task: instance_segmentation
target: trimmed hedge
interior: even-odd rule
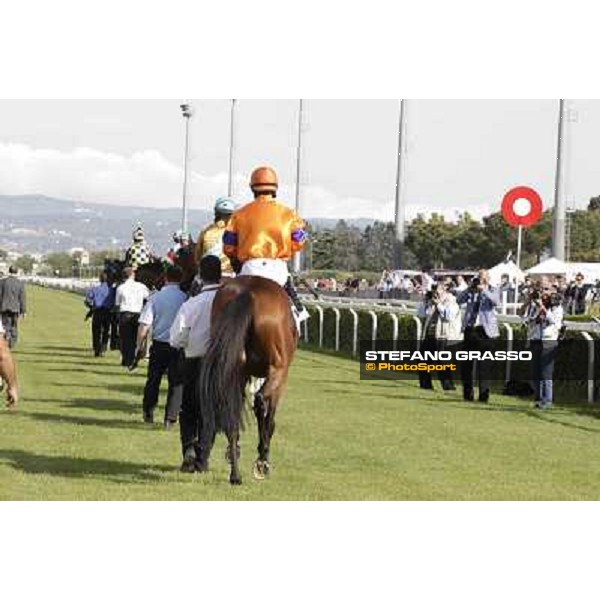
[[[348,309],[340,308],[340,355],[352,356],[353,332],[353,316]],[[318,349],[319,331],[319,312],[314,306],[310,305],[306,307],[312,317],[307,321],[309,340],[308,344],[304,340],[304,329],[302,330],[301,345],[311,349]],[[335,314],[332,308],[328,307],[324,309],[323,326],[323,350],[335,350]],[[358,342],[372,339],[372,318],[368,310],[356,310],[358,317]],[[398,314],[398,339],[413,339],[416,334],[416,325],[412,316]],[[377,312],[378,319],[377,340],[392,340],[393,320],[389,313]]]
[[[568,331],[565,342],[561,346],[555,366],[554,377],[556,396],[564,403],[579,403],[587,401],[587,380],[569,381],[568,377],[576,365],[581,369],[581,362],[589,359],[587,345],[582,338],[580,332]],[[349,310],[342,307],[340,309],[340,344],[339,355],[352,358],[353,317]],[[304,341],[304,328],[302,333],[300,346],[307,349],[320,351],[318,345],[319,335],[319,312],[314,306],[308,305],[308,310],[311,316],[307,323],[309,339],[308,343]],[[323,333],[323,344],[322,351],[330,353],[335,351],[335,313],[330,307],[324,308]],[[416,333],[416,326],[412,315],[398,314],[398,340],[414,340]],[[372,320],[368,310],[355,309],[358,315],[358,341],[371,340]],[[378,322],[377,340],[392,340],[393,321],[389,313],[377,312]],[[526,382],[530,380],[530,363],[512,363],[511,379]],[[594,340],[595,364],[595,381],[600,382],[600,340],[593,334]],[[526,327],[519,325],[512,325],[514,341],[522,341],[526,339]],[[496,376],[499,381],[494,387],[501,391],[506,364],[498,364]],[[506,340],[507,335],[506,328],[502,326],[499,331],[501,339]],[[598,397],[598,385],[595,396]],[[577,340],[576,346],[572,341]]]

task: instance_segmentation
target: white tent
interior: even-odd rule
[[[600,263],[578,263],[574,262],[572,263],[568,263],[569,268],[568,275],[569,278],[573,278],[578,272],[583,274],[585,283],[594,283],[598,280],[600,280]]]
[[[551,258],[544,261],[527,271],[528,275],[536,276],[549,275],[564,275],[569,281],[578,273],[582,273],[586,283],[593,283],[600,278],[600,263],[581,263],[575,262],[567,263],[555,258]]]
[[[508,260],[497,265],[488,270],[488,276],[491,284],[495,286],[500,284],[503,275],[508,275],[510,282],[516,282],[520,283],[524,281],[525,275],[523,271],[518,267],[514,261]]]
[[[527,271],[527,275],[537,276],[546,275],[565,275],[570,271],[568,264],[556,258],[552,257],[540,263]]]

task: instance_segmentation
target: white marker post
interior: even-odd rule
[[[541,218],[543,209],[542,199],[534,189],[526,186],[520,186],[510,190],[504,197],[502,203],[502,214],[506,223],[511,226],[518,227],[517,267],[520,268],[521,255],[522,251],[522,241],[523,227],[530,227],[536,224]]]
[[[533,209],[532,203],[528,197],[522,197],[515,200],[512,208],[516,216],[521,218],[525,218],[529,216]],[[516,260],[517,267],[520,268],[522,249],[522,245],[523,225],[519,224],[518,229],[517,255]]]
[[[516,264],[518,269],[520,269],[521,254],[522,246],[522,234],[523,226],[519,224],[518,229],[518,236],[517,255]]]

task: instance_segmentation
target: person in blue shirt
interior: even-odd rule
[[[152,340],[146,385],[144,390],[143,407],[144,423],[154,423],[154,413],[159,401],[160,386],[163,376],[167,373],[168,389],[164,421],[165,428],[168,429],[177,422],[181,407],[183,390],[183,357],[180,351],[170,346],[170,330],[182,304],[187,300],[187,296],[180,288],[182,272],[178,266],[169,266],[166,271],[166,285],[150,297],[143,310],[139,319],[136,359],[134,367],[144,354],[145,341],[151,329]]]
[[[85,302],[86,306],[90,309],[92,320],[92,340],[94,355],[99,358],[106,353],[107,349],[110,332],[112,316],[112,312],[115,302],[115,289],[107,283],[107,276],[104,271],[100,276],[98,285],[92,288],[87,292]]]

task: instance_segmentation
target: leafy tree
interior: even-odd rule
[[[446,260],[447,264],[450,268],[455,268],[459,265],[463,268],[477,268],[485,258],[482,254],[486,246],[485,230],[480,222],[476,220],[468,213],[463,213],[456,224],[452,224],[450,234],[450,243]]]
[[[361,237],[360,250],[360,263],[361,269],[377,272],[381,271],[385,268],[392,266],[394,255],[395,240],[394,227],[393,223],[385,223],[377,221],[371,226],[367,226]]]
[[[573,261],[590,262],[596,262],[600,261],[600,211],[594,210],[590,212],[581,210],[576,212],[570,216],[571,220],[571,229],[570,238],[571,242],[570,253],[570,259]]]
[[[596,196],[591,198],[588,205],[588,211],[596,211],[600,210],[600,196]]]
[[[336,225],[334,232],[335,237],[333,247],[335,268],[339,270],[354,271],[360,269],[359,249],[361,234],[359,228],[349,226],[344,220],[340,220]]]
[[[443,268],[447,266],[448,258],[452,242],[452,231],[453,225],[445,221],[444,217],[434,212],[427,221],[422,215],[418,215],[408,227],[408,233],[406,242],[408,247],[414,254],[422,267],[426,267]]]
[[[312,258],[311,269],[328,270],[335,269],[335,258],[334,254],[335,244],[335,233],[331,230],[327,229],[316,231],[312,236],[308,253]]]
[[[32,274],[33,268],[36,263],[35,259],[31,256],[26,254],[27,255],[23,255],[16,260],[15,263],[16,268],[22,271],[26,274]]]
[[[57,274],[62,277],[70,277],[73,273],[73,261],[71,256],[65,252],[57,252],[48,254],[45,258],[44,263],[47,266],[52,274]]]

